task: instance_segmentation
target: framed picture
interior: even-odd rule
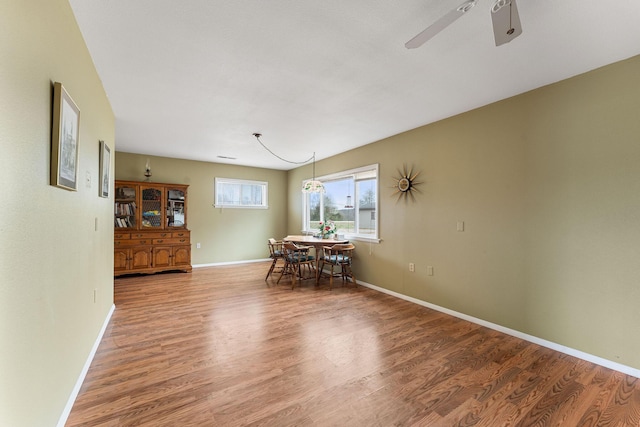
[[[79,127],[80,111],[61,83],[55,82],[54,87],[53,120],[51,158],[51,185],[57,186],[72,191],[77,191],[78,175],[79,133]]]
[[[100,197],[109,198],[109,185],[110,179],[109,175],[110,169],[110,149],[108,145],[103,141],[99,141],[100,149],[100,178],[99,193]]]

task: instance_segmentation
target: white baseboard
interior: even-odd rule
[[[272,261],[271,257],[265,259],[260,259],[248,260],[238,261],[224,262],[216,263],[204,264],[192,265],[192,268],[200,268],[207,267],[222,266],[233,265],[242,264],[246,264],[259,262]]]
[[[357,281],[359,285],[420,305],[494,330],[522,339],[565,354],[632,376],[640,379],[640,369],[634,368],[571,348],[508,328],[461,313],[430,303],[361,281]]]
[[[101,329],[90,352],[83,368],[69,397],[66,405],[61,415],[57,424],[57,427],[64,427],[83,383],[94,357],[115,309],[115,305],[112,305],[104,321]]]

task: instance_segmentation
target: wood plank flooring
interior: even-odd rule
[[[269,263],[203,268],[190,272],[115,279],[116,309],[67,422],[67,426],[499,426],[640,426],[640,380],[366,288],[314,286],[311,280],[292,291],[288,280],[264,282]]]

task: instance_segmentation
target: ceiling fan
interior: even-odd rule
[[[496,0],[491,9],[491,11],[496,47],[511,41],[522,33],[522,29],[515,0]],[[475,6],[479,0],[468,0],[446,14],[406,43],[405,48],[410,49],[419,47],[439,33]]]

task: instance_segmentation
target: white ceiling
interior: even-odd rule
[[[504,46],[495,47],[490,12],[494,0],[485,0],[419,49],[405,50],[404,43],[464,0],[323,0],[69,0],[116,116],[116,147],[118,151],[280,169],[296,167],[272,156],[254,140],[253,132],[263,133],[262,141],[275,153],[293,161],[304,161],[314,153],[320,159],[618,61],[640,54],[640,1],[517,0],[524,34]],[[237,160],[223,160],[217,156],[230,156]]]

